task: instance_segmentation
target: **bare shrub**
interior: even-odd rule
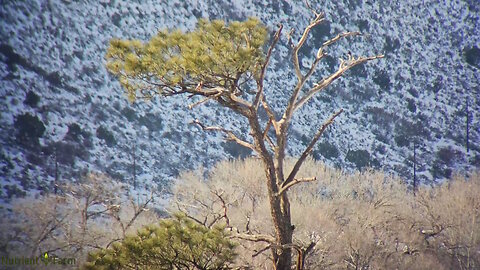
[[[125,187],[101,174],[89,174],[78,183],[70,183],[61,188],[61,194],[57,195],[50,194],[34,198],[24,198],[13,201],[11,210],[3,209],[0,213],[2,217],[2,221],[0,230],[1,248],[0,252],[7,257],[36,257],[46,252],[61,257],[75,258],[78,266],[85,258],[89,251],[105,248],[115,242],[123,240],[127,234],[134,232],[143,225],[154,223],[157,218],[156,214],[148,210],[153,197],[147,197],[140,201],[125,196]]]
[[[476,173],[469,178],[469,180],[457,175],[450,181],[436,188],[426,188],[422,189],[418,196],[417,205],[417,215],[420,232],[424,238],[423,246],[426,252],[435,253],[437,260],[449,268],[460,269],[478,269],[480,266],[480,175]]]

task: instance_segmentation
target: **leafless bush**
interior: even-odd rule
[[[154,223],[157,217],[153,212],[148,211],[153,197],[148,197],[138,202],[125,196],[125,187],[101,174],[88,174],[81,182],[68,184],[61,188],[61,195],[50,194],[36,198],[23,198],[12,202],[12,209],[9,211],[5,209],[0,212],[2,219],[0,231],[1,252],[3,256],[10,257],[14,256],[35,257],[45,253],[52,254],[61,257],[76,258],[77,265],[82,262],[89,251],[110,246],[114,242],[124,239],[127,234],[135,231],[144,224]]]

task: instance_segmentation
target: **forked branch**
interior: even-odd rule
[[[273,111],[268,104],[265,98],[265,96],[263,96],[261,101],[262,103],[262,105],[266,112],[268,117],[272,124],[276,133],[280,132],[279,131],[279,128],[278,121],[276,121],[274,112]]]
[[[258,76],[257,83],[257,92],[255,96],[254,103],[253,101],[252,105],[256,112],[257,109],[258,111],[258,107],[263,96],[263,84],[265,76],[266,69],[268,65],[274,48],[278,42],[279,39],[283,28],[283,24],[279,24],[279,27],[277,31],[274,36],[273,40],[267,52],[265,60],[260,71],[259,78]]]
[[[282,185],[280,189],[277,194],[278,194],[278,196],[282,195],[285,192],[290,188],[295,185],[301,183],[308,182],[312,182],[317,180],[316,177],[308,177],[310,178],[305,178],[295,179],[287,184],[285,184],[286,182],[283,184]]]
[[[227,227],[231,227],[230,223],[230,219],[228,216],[228,206],[225,200],[222,196],[224,194],[221,194],[216,190],[212,191],[211,191],[219,200],[221,203],[223,211],[223,213],[221,216],[225,221]]]
[[[316,13],[315,11],[315,17],[305,29],[300,39],[297,44],[297,45],[294,46],[293,53],[293,62],[296,75],[298,79],[298,81],[302,81],[304,77],[303,76],[301,72],[299,63],[298,54],[299,50],[301,49],[305,42],[311,29],[317,25],[324,21],[324,13]]]
[[[384,57],[384,55],[375,55],[377,56],[352,58],[346,61],[342,60],[338,70],[334,73],[327,77],[328,78],[323,79],[317,83],[303,96],[295,103],[293,110],[296,111],[301,107],[308,101],[317,93],[321,91],[331,84],[332,82],[341,77],[342,74],[353,67],[362,63]]]
[[[297,108],[296,104],[298,103],[297,100],[300,92],[303,88],[306,82],[314,73],[318,65],[322,58],[326,55],[325,51],[327,47],[341,39],[351,36],[355,36],[360,35],[360,32],[347,32],[339,34],[335,37],[323,43],[321,47],[318,50],[314,60],[306,74],[302,75],[299,64],[298,57],[298,52],[301,47],[304,43],[310,29],[319,24],[323,19],[323,13],[314,12],[316,17],[312,22],[306,29],[299,42],[293,49],[293,60],[298,79],[297,85],[296,85],[290,98],[286,109],[281,121],[281,124],[288,124],[294,112]],[[307,0],[307,4],[311,10],[311,8]]]

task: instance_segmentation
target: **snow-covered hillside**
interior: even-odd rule
[[[56,172],[66,181],[72,181],[87,170],[97,170],[141,188],[161,188],[181,171],[204,165],[208,166],[221,159],[249,155],[247,151],[222,140],[222,134],[206,133],[187,123],[196,118],[208,124],[218,124],[248,135],[247,125],[222,109],[210,104],[187,111],[188,99],[167,99],[129,104],[117,80],[108,74],[104,66],[104,55],[110,38],[132,38],[146,40],[162,28],[193,29],[199,18],[242,20],[251,16],[259,17],[273,32],[278,22],[283,23],[286,29],[295,28],[297,37],[310,18],[310,12],[301,1],[229,1],[81,0],[33,0],[29,1],[1,1],[0,16],[0,127],[0,173],[1,197],[5,199],[21,192],[49,189]],[[298,115],[291,129],[290,155],[298,155],[317,128],[338,107],[346,111],[321,141],[314,152],[314,157],[334,166],[350,169],[360,169],[369,166],[399,175],[411,182],[414,140],[416,144],[417,175],[426,183],[448,177],[455,171],[464,172],[480,167],[480,2],[475,0],[455,1],[416,0],[412,1],[344,1],[310,1],[325,11],[328,21],[315,29],[310,40],[302,51],[302,64],[308,65],[321,42],[343,31],[362,31],[366,36],[341,42],[330,51],[317,76],[321,77],[338,66],[338,57],[344,57],[349,50],[355,55],[370,55],[385,52],[386,58],[354,69],[307,105]],[[267,78],[267,94],[277,113],[283,107],[295,81],[294,74],[290,68],[287,41],[283,40],[275,54]],[[470,128],[468,154],[466,136],[467,122]]]

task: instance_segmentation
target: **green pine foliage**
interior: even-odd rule
[[[138,40],[124,40],[112,39],[106,55],[107,68],[112,74],[116,75],[127,91],[129,97],[132,101],[139,97],[150,98],[155,94],[168,95],[180,92],[189,87],[194,87],[200,83],[209,87],[219,86],[228,89],[239,85],[239,81],[254,77],[258,74],[265,57],[263,47],[267,40],[267,29],[259,20],[251,18],[243,22],[232,22],[226,26],[224,21],[219,20],[209,21],[201,18],[194,31],[184,33],[179,30],[162,30],[148,42],[142,42]]]
[[[114,243],[110,248],[89,254],[87,262],[82,268],[86,270],[91,269],[101,270],[119,269],[136,269],[140,270],[157,269],[189,269],[212,270],[230,269],[231,264],[235,258],[235,244],[230,241],[228,234],[222,227],[207,228],[182,215],[177,215],[173,218],[161,220],[159,224],[148,226],[138,231],[137,235],[127,237],[121,242]]]

